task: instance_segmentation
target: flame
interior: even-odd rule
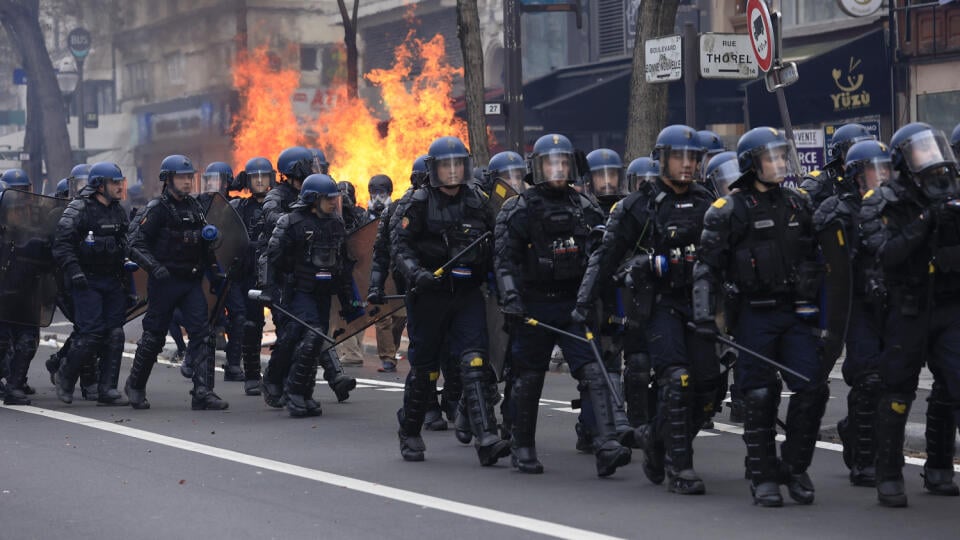
[[[450,66],[445,60],[445,41],[439,34],[426,41],[416,39],[412,29],[394,52],[395,62],[391,69],[370,71],[364,77],[380,89],[383,107],[391,116],[384,121],[362,100],[348,97],[346,86],[341,84],[328,89],[326,103],[333,104],[317,116],[312,125],[317,134],[314,141],[300,140],[291,98],[297,86],[298,72],[287,69],[270,69],[265,48],[260,48],[235,64],[234,83],[243,97],[243,106],[236,127],[234,159],[239,164],[254,156],[276,156],[285,147],[303,143],[323,150],[330,164],[331,176],[340,181],[346,180],[354,185],[359,205],[366,205],[368,200],[367,181],[376,174],[387,174],[394,182],[394,199],[408,188],[411,166],[416,157],[426,153],[429,144],[438,137],[450,135],[457,136],[466,143],[468,139],[466,123],[455,116],[451,94],[455,78],[463,75],[462,69]],[[414,75],[415,61],[423,64],[420,72]]]

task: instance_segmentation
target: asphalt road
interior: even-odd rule
[[[705,431],[695,442],[695,463],[708,488],[705,496],[683,497],[649,483],[641,472],[639,451],[634,462],[607,479],[596,478],[593,458],[574,451],[574,414],[566,405],[576,391],[569,374],[550,372],[544,389],[537,443],[547,473],[535,477],[514,472],[506,460],[489,469],[479,466],[472,448],[458,443],[451,432],[426,432],[427,462],[403,463],[398,451],[395,413],[400,404],[403,372],[387,375],[376,373],[374,364],[347,370],[362,381],[347,403],[338,403],[324,383],[316,388],[325,413],[319,418],[291,419],[285,411],[267,408],[259,397],[244,397],[241,383],[218,383],[217,392],[231,403],[229,411],[190,411],[189,383],[172,365],[157,365],[147,389],[152,409],[106,408],[78,399],[70,406],[59,402],[42,365],[53,349],[42,344],[29,375],[38,392],[31,407],[0,407],[0,538],[346,538],[604,538],[760,538],[783,537],[843,538],[947,538],[955,535],[960,499],[924,495],[917,465],[905,468],[910,508],[888,509],[877,506],[874,489],[850,487],[836,444],[821,441],[810,472],[818,491],[815,505],[765,509],[752,506],[743,470],[744,447],[736,427],[718,416],[717,430]],[[823,433],[842,415],[844,386],[835,382]],[[913,414],[922,419],[923,404],[919,399]],[[129,356],[122,368],[121,383],[129,370]]]

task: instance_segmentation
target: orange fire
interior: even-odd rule
[[[408,188],[412,161],[425,153],[430,143],[438,137],[452,135],[468,141],[466,122],[455,116],[451,96],[454,78],[462,76],[462,70],[446,64],[444,39],[440,34],[427,41],[415,39],[412,30],[403,43],[394,51],[395,63],[391,69],[368,72],[364,77],[379,88],[384,108],[390,114],[385,136],[378,127],[384,122],[362,100],[348,98],[345,84],[328,89],[330,108],[321,112],[313,123],[317,136],[315,141],[301,141],[294,117],[291,98],[297,85],[298,72],[291,70],[268,71],[265,49],[257,49],[247,60],[236,63],[234,79],[244,101],[237,130],[234,157],[237,164],[259,154],[273,159],[285,147],[298,144],[321,148],[329,160],[331,174],[335,179],[349,181],[355,186],[359,205],[365,205],[368,199],[367,182],[372,175],[386,174],[394,181],[394,198]],[[412,76],[415,58],[423,63],[420,73]]]

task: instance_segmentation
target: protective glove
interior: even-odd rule
[[[590,319],[590,313],[591,307],[587,305],[582,304],[578,304],[571,312],[570,317],[573,323],[580,325],[586,324]]]
[[[371,287],[368,289],[367,302],[373,305],[382,305],[386,303],[384,292],[378,287]]]
[[[167,280],[170,276],[170,272],[166,267],[161,265],[153,270],[152,275],[155,279],[160,280]]]
[[[210,283],[210,293],[215,296],[219,296],[227,282],[226,275],[220,271],[219,265],[213,263],[208,274],[209,285]]]
[[[361,304],[356,300],[349,305],[345,306],[339,313],[342,318],[348,323],[349,323],[361,317],[365,314]]]
[[[441,282],[441,279],[436,277],[433,273],[426,270],[421,269],[414,275],[414,285],[416,289],[423,291],[438,288]]]
[[[513,300],[504,304],[500,310],[504,317],[504,329],[509,332],[524,325],[527,318],[524,306],[522,304],[519,300]]]
[[[70,280],[72,288],[77,290],[82,289],[86,289],[88,286],[88,281],[84,273],[78,272],[70,277]]]

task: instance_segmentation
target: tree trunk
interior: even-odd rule
[[[679,0],[666,0],[659,2],[645,0],[640,3],[640,12],[637,17],[636,35],[633,51],[633,68],[631,81],[625,156],[628,161],[640,157],[649,155],[659,132],[665,125],[667,117],[667,83],[647,83],[645,76],[645,61],[644,40],[668,35],[673,32]]]
[[[38,155],[31,155],[31,161],[45,158],[49,178],[53,181],[68,175],[73,165],[73,160],[67,128],[63,101],[50,57],[45,45],[38,18],[39,0],[0,0],[0,18],[10,40],[19,50],[27,73],[30,97],[35,97],[35,104],[44,113],[28,116],[27,122],[39,127],[44,152]],[[35,183],[43,178],[33,178]]]
[[[26,100],[27,118],[25,129],[23,145],[23,151],[29,155],[29,159],[22,161],[21,166],[31,181],[34,193],[43,193],[43,176],[42,165],[43,149],[41,128],[42,124],[43,111],[37,99],[35,86],[28,84]],[[51,183],[59,180],[51,178]],[[34,117],[34,121],[29,120]]]
[[[346,9],[345,0],[337,0],[344,29],[344,42],[346,50],[347,60],[347,81],[348,95],[356,100],[358,96],[359,66],[357,39],[357,16],[359,0],[354,0],[352,18]]]
[[[465,91],[465,103],[470,147],[475,163],[486,165],[489,159],[486,119],[484,113],[484,65],[477,0],[457,0],[458,26],[458,35],[463,56]]]

